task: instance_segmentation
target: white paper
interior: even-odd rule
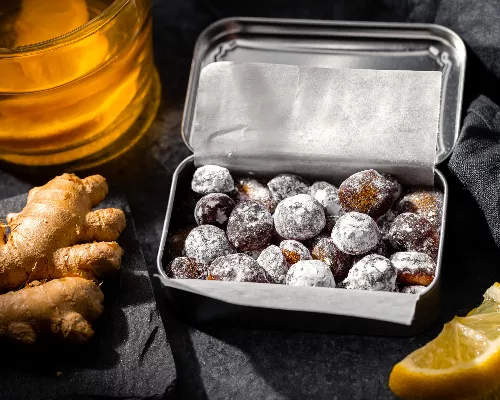
[[[395,71],[315,68],[290,65],[220,62],[210,64],[201,71],[192,136],[196,165],[219,164],[236,171],[262,173],[290,172],[329,179],[332,183],[339,183],[352,173],[369,168],[393,173],[405,184],[433,185],[437,135],[439,126],[441,71]]]
[[[272,284],[246,283],[196,280],[186,279],[170,279],[158,276],[164,285],[237,305],[285,310],[310,312],[357,317],[406,325],[410,325],[413,319],[418,295],[400,293],[354,290],[314,287],[301,287]]]

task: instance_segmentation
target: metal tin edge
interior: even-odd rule
[[[166,274],[163,267],[162,261],[165,249],[166,242],[169,230],[169,226],[175,198],[178,181],[179,174],[185,166],[189,163],[193,161],[194,156],[192,155],[182,161],[177,167],[172,176],[172,180],[166,213],[164,223],[162,230],[162,234],[159,247],[157,258],[157,268],[160,275],[165,278],[169,279]]]
[[[436,271],[434,280],[418,298],[415,311],[416,312],[419,304],[423,300],[428,300],[433,304],[437,302],[436,297],[439,297],[439,289],[441,277],[445,230],[446,227],[447,205],[449,198],[449,193],[448,184],[443,174],[437,169],[435,169],[435,176],[442,185],[443,197],[444,195],[443,203],[440,240],[438,258],[436,264]],[[163,264],[163,260],[172,212],[180,174],[187,164],[194,162],[194,156],[192,155],[182,161],[175,170],[172,178],[171,187],[160,244],[157,257],[157,269],[160,276],[168,280]],[[429,313],[428,317],[422,318],[415,314],[411,325],[408,325],[408,329],[407,334],[401,334],[402,336],[414,335],[428,328],[433,321],[437,318],[437,313]],[[333,317],[341,314],[332,314]],[[279,309],[271,309],[279,312]],[[395,335],[400,336],[400,333]]]
[[[453,147],[443,157],[436,161],[436,165],[440,165],[448,159],[460,137],[460,124],[462,117],[462,104],[466,62],[466,48],[461,38],[455,32],[448,28],[437,24],[425,23],[372,22],[327,20],[292,19],[237,17],[231,17],[216,21],[203,30],[196,42],[194,50],[186,97],[181,125],[181,135],[186,146],[194,153],[194,149],[186,138],[190,137],[186,133],[188,122],[192,123],[194,116],[194,105],[196,97],[197,79],[201,71],[200,54],[204,54],[213,38],[239,31],[242,23],[267,24],[274,24],[278,26],[287,26],[296,24],[302,26],[335,27],[339,28],[343,27],[350,28],[354,27],[378,29],[382,28],[397,29],[425,29],[436,33],[430,38],[444,42],[456,49],[461,65],[458,83],[458,96]],[[399,31],[392,35],[388,31],[381,35],[374,32],[373,37],[387,37],[406,38]],[[234,24],[234,29],[228,29],[229,24]],[[429,36],[422,34],[422,38]]]

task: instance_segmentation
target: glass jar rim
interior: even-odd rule
[[[91,35],[112,20],[130,0],[114,0],[112,4],[92,19],[83,25],[67,33],[48,40],[32,44],[10,48],[0,48],[0,58],[12,58],[47,52],[83,39]]]

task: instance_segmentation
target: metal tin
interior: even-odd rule
[[[203,32],[196,43],[183,116],[182,133],[186,145],[192,150],[191,131],[195,107],[199,76],[203,67],[211,63],[221,61],[256,62],[338,68],[432,71],[441,71],[443,75],[440,127],[437,145],[436,164],[441,163],[450,155],[459,136],[463,87],[465,72],[466,50],[462,40],[452,31],[442,26],[429,24],[351,22],[248,18],[229,18],[214,23]]]
[[[182,133],[187,146],[191,148],[191,126],[195,108],[198,77],[203,66],[220,60],[293,64],[338,68],[404,69],[417,70],[439,70],[443,72],[443,85],[437,163],[442,162],[451,152],[458,137],[465,58],[465,48],[459,37],[447,29],[436,25],[349,23],[342,22],[248,19],[236,19],[223,20],[207,28],[200,37],[196,45],[184,114]],[[444,192],[444,203],[440,250],[438,256],[435,280],[416,301],[413,320],[409,323],[395,323],[381,319],[337,313],[318,313],[272,307],[256,307],[222,300],[216,296],[208,296],[203,291],[187,290],[166,286],[165,294],[181,317],[193,323],[224,324],[266,328],[392,335],[413,335],[428,327],[439,315],[439,289],[442,253],[448,192],[444,176],[436,169],[434,186]],[[182,162],[174,173],[168,207],[157,261],[160,275],[167,280],[164,269],[171,260],[166,245],[168,235],[186,224],[185,215],[180,210],[184,207],[192,174],[195,169],[193,155]],[[372,294],[365,292],[358,295],[367,298]]]

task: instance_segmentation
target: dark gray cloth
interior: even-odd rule
[[[108,279],[101,286],[105,297],[103,314],[94,326],[95,335],[87,345],[75,347],[61,347],[53,344],[33,349],[2,344],[0,350],[2,362],[0,366],[0,397],[5,398],[27,399],[70,398],[134,398],[161,398],[176,374],[172,367],[173,361],[163,325],[157,311],[151,284],[140,246],[136,238],[134,225],[128,204],[123,197],[108,197],[100,207],[115,207],[126,211],[127,227],[118,240],[124,251],[121,270],[116,276]],[[18,212],[25,206],[26,194],[0,201],[0,219],[10,212]]]
[[[481,96],[471,104],[463,124],[461,138],[455,149],[449,164],[451,170],[471,193],[484,213],[490,229],[496,243],[500,248],[500,108],[485,96]]]

